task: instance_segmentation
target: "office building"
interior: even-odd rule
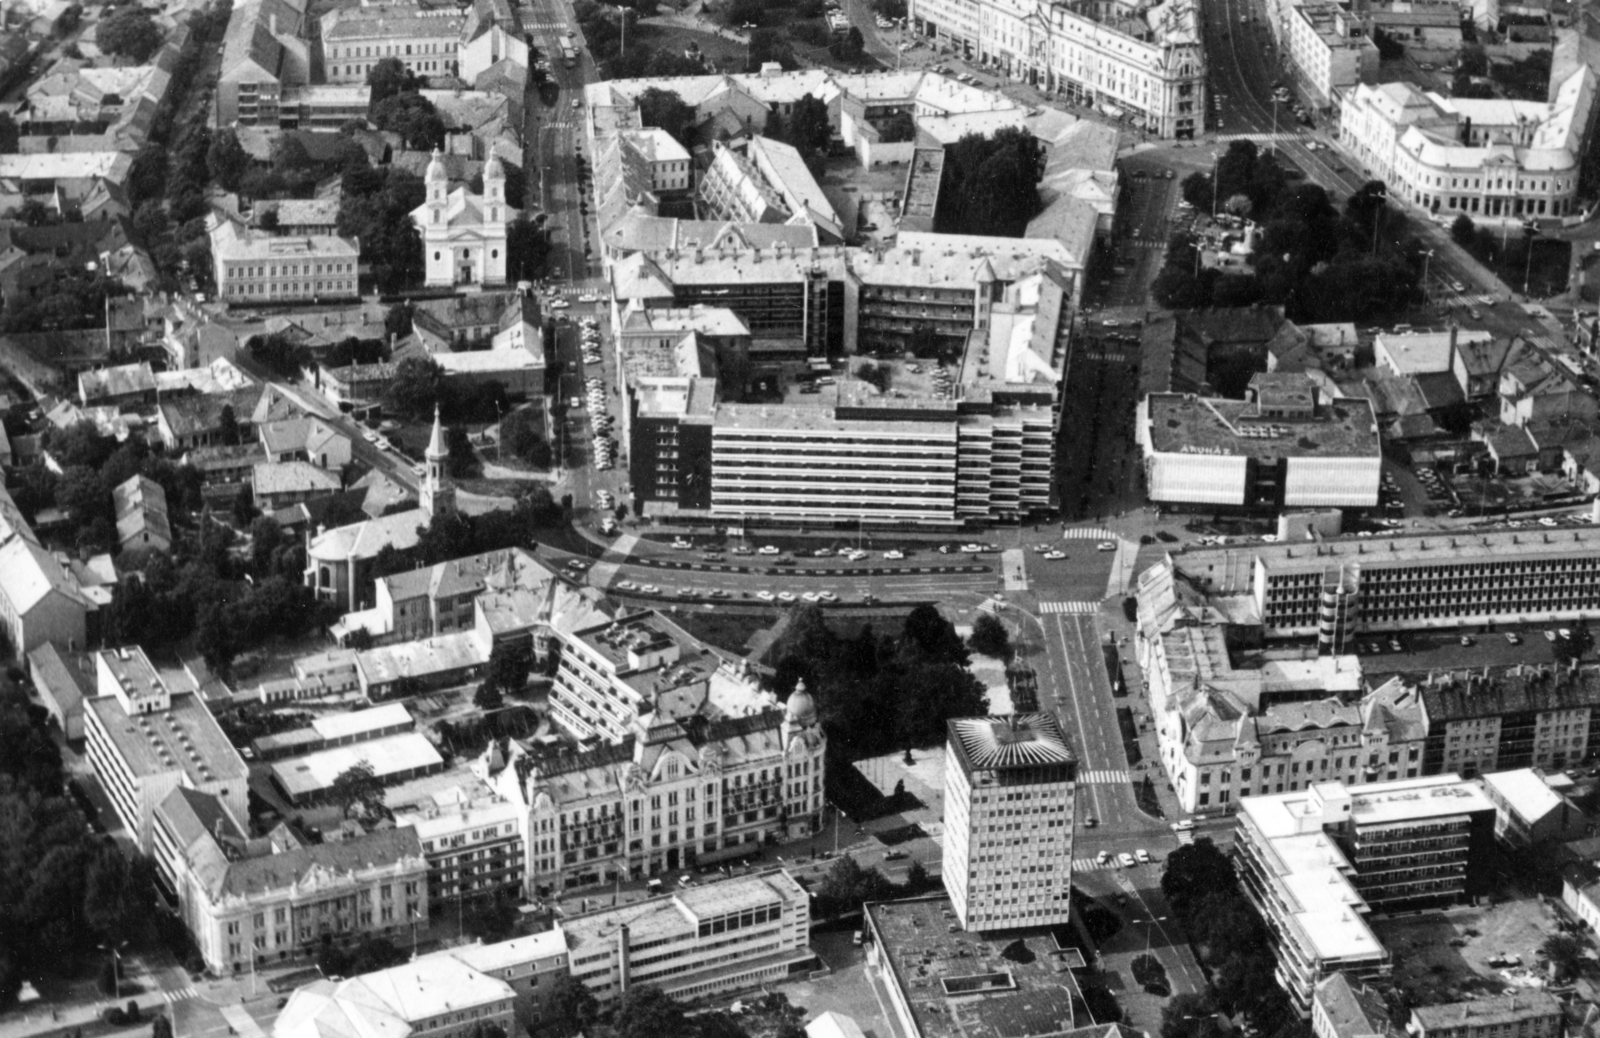
[[[346,1038],[351,1035],[381,1035],[385,1038],[470,1038],[482,1028],[492,1027],[507,1035],[515,1031],[514,1008],[516,993],[506,981],[491,976],[450,955],[440,953],[417,958],[405,964],[343,980],[319,980],[295,990],[273,1024],[272,1038]]]
[[[661,696],[661,714],[645,714],[623,740],[570,754],[532,757],[524,761],[530,816],[530,885],[538,896],[584,886],[665,873],[751,855],[767,842],[816,832],[824,799],[824,737],[810,695],[799,687],[780,711],[768,694],[733,684],[731,674],[721,676],[691,714],[677,714],[691,704],[682,686]],[[567,638],[562,662],[581,651]],[[552,707],[561,724],[561,709]]]
[[[337,236],[281,237],[242,227],[230,218],[215,215],[210,218],[210,239],[218,300],[231,304],[252,305],[294,301],[311,302],[355,298],[358,294],[357,267],[360,256],[359,240]]]
[[[1041,12],[1006,0],[916,0],[908,8],[909,25],[964,58],[992,67],[1000,75],[1025,82],[1114,116],[1124,117],[1156,136],[1189,139],[1204,131],[1206,65],[1198,5],[1189,1],[1117,3],[1088,7],[1055,6]]]
[[[1354,980],[1388,975],[1392,959],[1365,921],[1368,914],[1447,905],[1483,893],[1487,887],[1487,860],[1493,844],[1494,807],[1479,787],[1452,774],[1348,788],[1341,782],[1320,782],[1303,791],[1244,798],[1240,804],[1233,856],[1242,888],[1262,917],[1275,945],[1277,980],[1301,1014],[1310,1015],[1315,987],[1335,972],[1346,972]]]
[[[1083,998],[1073,973],[1084,962],[1078,948],[1060,944],[1061,929],[1012,931],[992,938],[961,929],[950,897],[933,897],[864,904],[863,933],[867,967],[881,983],[901,1034],[921,1038],[960,1038],[964,1035],[1051,1036],[1087,1033],[1075,1027],[1074,1000]]]
[[[817,960],[809,946],[810,896],[786,871],[776,871],[694,885],[637,903],[562,919],[572,977],[583,984],[603,1006],[615,1003],[634,986],[652,984],[674,999],[693,1001],[724,991],[748,989],[807,971]]]
[[[1251,379],[1249,398],[1243,401],[1167,393],[1150,393],[1139,403],[1135,432],[1143,454],[1149,498],[1156,503],[1179,506],[1262,508],[1325,507],[1371,508],[1378,504],[1382,456],[1377,422],[1369,400],[1326,396],[1326,391],[1304,374],[1259,373]]]
[[[327,81],[332,84],[365,84],[374,65],[388,57],[400,61],[410,73],[425,78],[454,76],[458,70],[458,48],[465,17],[453,8],[431,9],[411,4],[391,4],[333,9],[320,17],[320,28]]]
[[[945,781],[943,881],[962,929],[970,932],[1064,925],[1070,922],[1071,865],[1075,814],[1076,760],[1053,714],[1038,713],[949,720]]]
[[[142,854],[152,853],[151,821],[157,807],[174,789],[182,788],[217,797],[238,820],[248,818],[247,795],[248,768],[196,692],[173,692],[139,646],[95,652],[96,695],[85,703],[84,724],[89,761],[119,819]]]
[[[1412,1008],[1407,1033],[1418,1038],[1558,1038],[1565,1033],[1566,1021],[1563,1002],[1547,991],[1535,989],[1518,991],[1494,997]]]
[[[1596,70],[1583,65],[1555,83],[1549,103],[1498,99],[1450,98],[1403,83],[1358,87],[1346,95],[1341,105],[1340,138],[1345,147],[1404,200],[1436,214],[1467,214],[1475,219],[1494,218],[1538,219],[1567,216],[1578,211],[1578,173],[1594,117]]]
[[[1351,637],[1368,632],[1575,620],[1600,610],[1600,529],[1580,528],[1405,534],[1373,538],[1338,537],[1311,542],[1197,548],[1170,555],[1167,562],[1186,582],[1241,623],[1259,624],[1268,638],[1314,636],[1343,652]]]
[[[238,817],[222,799],[182,786],[169,792],[154,812],[152,851],[160,883],[177,898],[178,910],[209,970],[221,976],[297,957],[313,955],[328,942],[344,945],[370,935],[385,935],[399,946],[417,923],[425,924],[428,916],[426,866],[415,832],[407,828],[382,830],[318,844],[306,844],[282,824],[265,838],[249,839]]]
[[[1548,665],[1518,665],[1493,671],[1431,673],[1416,684],[1430,721],[1423,765],[1428,772],[1456,771],[1469,776],[1534,767],[1552,773],[1586,758],[1594,747],[1600,747],[1600,672],[1591,667],[1565,668]]]

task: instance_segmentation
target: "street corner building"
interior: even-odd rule
[[[945,847],[943,880],[961,927],[972,932],[1064,925],[1071,920],[1071,870],[1077,762],[1055,717],[1044,712],[949,720],[945,783]]]

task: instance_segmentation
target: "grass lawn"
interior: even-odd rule
[[[654,50],[682,53],[692,42],[705,57],[719,69],[740,72],[744,71],[748,55],[748,48],[743,42],[726,38],[707,31],[701,31],[667,23],[646,22],[638,26],[630,41],[651,47]]]
[[[1572,246],[1570,242],[1543,238],[1532,239],[1531,264],[1529,257],[1529,239],[1511,236],[1502,247],[1501,238],[1488,228],[1480,228],[1477,240],[1470,251],[1513,291],[1522,292],[1526,283],[1528,292],[1535,297],[1543,297],[1564,292],[1567,288]]]

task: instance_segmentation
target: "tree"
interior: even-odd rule
[[[361,760],[336,776],[328,791],[329,798],[340,805],[344,814],[348,815],[352,807],[358,804],[368,807],[381,804],[384,785],[375,775],[372,764]]]
[[[443,146],[445,126],[434,105],[418,93],[399,93],[373,103],[369,110],[369,119],[378,130],[397,133],[409,149],[426,151]]]
[[[859,60],[864,50],[864,39],[859,29],[852,25],[844,36],[834,38],[828,48],[831,56],[840,61],[849,62]]]
[[[209,175],[227,191],[237,191],[243,176],[250,164],[250,159],[240,143],[235,131],[229,127],[213,134],[206,152],[206,163]]]
[[[1181,194],[1183,199],[1199,211],[1209,213],[1213,206],[1213,187],[1211,177],[1207,174],[1200,172],[1194,172],[1185,177],[1181,182]]]
[[[385,57],[376,62],[368,74],[367,83],[371,88],[369,106],[374,106],[398,94],[417,91],[419,85],[415,74],[397,57]]]
[[[669,1035],[685,1035],[691,1030],[683,1005],[670,997],[655,985],[643,984],[631,988],[624,994],[613,1018],[613,1028],[617,1038],[662,1038]]]
[[[1001,622],[991,613],[983,612],[978,615],[974,622],[968,642],[973,651],[986,656],[999,659],[1009,659],[1012,649],[1009,633]]]
[[[0,113],[0,154],[15,154],[19,148],[20,134],[19,129],[13,117],[8,113]]]
[[[1159,1038],[1225,1038],[1226,1033],[1217,1017],[1218,1009],[1207,995],[1187,993],[1172,997],[1163,1009]]]
[[[940,187],[937,228],[940,232],[1020,237],[1040,208],[1037,186],[1043,175],[1042,147],[1029,130],[1007,127],[988,137],[969,133],[947,149]]]
[[[692,130],[696,112],[677,93],[651,86],[640,94],[636,105],[643,126],[661,128],[686,148],[692,146]]]
[[[450,477],[463,478],[471,474],[478,464],[478,459],[466,429],[458,425],[451,425],[445,431],[447,455],[447,467]]]
[[[547,234],[525,215],[520,215],[507,225],[507,269],[516,280],[529,280],[537,277],[544,271],[550,248]]]
[[[543,427],[536,411],[530,407],[521,407],[505,416],[501,423],[500,446],[516,457],[539,467],[548,467],[552,459],[550,446],[543,437]]]
[[[1559,933],[1548,936],[1540,946],[1540,951],[1549,961],[1553,979],[1558,981],[1568,979],[1576,975],[1583,958],[1584,947],[1581,941],[1569,934]]]
[[[487,680],[500,690],[515,694],[525,687],[532,665],[531,646],[525,643],[502,641],[494,645],[487,664]]]
[[[398,364],[394,380],[389,387],[386,398],[391,407],[402,417],[412,420],[419,420],[430,415],[440,401],[443,378],[442,371],[435,362],[425,357],[409,357]]]
[[[147,10],[141,6],[130,5],[122,8],[100,25],[97,36],[98,44],[102,51],[128,59],[131,64],[145,64],[163,44],[163,33]]]
[[[916,129],[915,120],[909,111],[898,111],[879,128],[880,141],[884,143],[895,143],[912,141],[915,137]]]
[[[1471,249],[1476,240],[1476,226],[1471,217],[1464,213],[1457,216],[1450,226],[1450,233],[1453,241],[1464,248]]]
[[[1231,863],[1208,837],[1200,837],[1191,844],[1178,847],[1166,859],[1161,880],[1161,890],[1177,913],[1186,919],[1201,898],[1212,892],[1230,892],[1236,890],[1236,879]]]
[[[473,701],[475,706],[484,711],[493,711],[501,709],[504,704],[504,696],[499,688],[491,679],[481,682],[475,693]]]
[[[789,133],[788,142],[803,153],[810,155],[827,153],[832,137],[832,129],[828,119],[827,104],[820,99],[808,93],[795,102],[788,121]]]
[[[173,1030],[171,1020],[167,1015],[158,1015],[152,1019],[151,1038],[173,1038]]]
[[[546,1005],[549,1015],[549,1026],[554,1033],[564,1037],[588,1031],[599,1017],[599,1005],[593,994],[583,982],[567,973],[562,973],[554,983],[547,997]]]

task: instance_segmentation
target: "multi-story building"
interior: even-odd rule
[[[625,739],[577,753],[528,759],[523,765],[530,813],[530,885],[538,895],[608,881],[615,877],[634,878],[756,853],[764,842],[814,832],[822,809],[824,739],[810,695],[797,688],[782,711],[730,667],[722,667],[696,702],[682,684],[656,698],[658,711],[641,715]],[[568,675],[567,658],[583,651],[574,637],[564,639],[562,672]],[[656,672],[634,672],[637,687],[649,691]],[[565,728],[572,710],[553,706],[553,714]],[[573,667],[568,683],[581,672],[598,673],[592,663]],[[629,712],[616,697],[605,697],[621,713]],[[551,701],[571,698],[558,689]]]
[[[84,724],[88,758],[118,817],[143,854],[152,853],[152,819],[158,806],[174,789],[182,788],[212,795],[221,800],[236,819],[247,818],[247,766],[196,692],[173,692],[140,647],[101,650],[95,654],[96,695],[85,703]]]
[[[972,932],[1065,925],[1069,922],[1077,763],[1054,714],[1037,713],[954,719],[948,722],[944,807],[945,841],[943,880],[962,929]]]
[[[39,543],[37,536],[4,487],[0,485],[0,623],[13,651],[22,655],[49,643],[71,652],[86,648],[92,605],[61,561]]]
[[[310,47],[305,35],[305,0],[248,0],[232,9],[224,40],[216,101],[216,117],[218,126],[241,125],[279,127],[284,89],[309,84],[311,68]]]
[[[319,19],[327,82],[335,84],[364,84],[374,65],[386,58],[396,59],[415,75],[427,78],[453,76],[458,72],[458,50],[465,17],[454,8],[432,9],[405,3],[332,9]]]
[[[1529,767],[1483,775],[1483,790],[1497,810],[1496,837],[1511,848],[1526,848],[1579,836],[1589,825],[1588,818],[1580,808],[1555,789],[1543,773]]]
[[[225,800],[184,786],[170,790],[154,812],[152,849],[158,878],[177,901],[179,912],[209,969],[221,975],[315,953],[327,942],[347,943],[368,935],[385,934],[395,941],[428,918],[427,867],[415,832],[407,828],[381,830],[331,842],[307,844],[281,824],[265,839],[249,839]]]
[[[566,937],[571,973],[602,1005],[613,1004],[636,985],[655,985],[671,997],[690,1002],[723,991],[751,988],[809,969],[817,960],[809,945],[809,894],[785,870],[691,886],[637,903],[564,919],[560,925]]]
[[[1250,400],[1202,399],[1190,394],[1151,393],[1139,403],[1135,432],[1142,450],[1150,500],[1171,505],[1254,507],[1375,507],[1378,501],[1382,457],[1377,421],[1369,400],[1327,397],[1305,374],[1259,373],[1251,379]]]
[[[1308,0],[1293,6],[1283,5],[1280,14],[1284,24],[1273,26],[1293,71],[1316,107],[1325,107],[1359,84],[1372,82],[1377,77],[1379,57],[1376,45],[1365,33],[1360,20],[1331,0]]]
[[[135,475],[113,489],[113,500],[120,550],[148,549],[163,552],[171,551],[172,535],[165,492],[160,484],[143,475]]]
[[[1571,70],[1555,84],[1550,103],[1491,99],[1449,98],[1402,83],[1358,87],[1346,94],[1341,105],[1340,142],[1404,200],[1435,213],[1461,213],[1477,218],[1552,218],[1576,213],[1579,168],[1593,120],[1597,82],[1595,70],[1586,66]]]
[[[1275,944],[1278,983],[1303,1015],[1310,1015],[1315,986],[1335,972],[1345,972],[1355,979],[1388,975],[1392,958],[1365,921],[1370,913],[1443,905],[1480,894],[1487,887],[1487,860],[1493,844],[1494,808],[1478,786],[1452,775],[1378,783],[1352,790],[1339,782],[1318,782],[1304,791],[1243,798],[1233,852],[1241,886],[1260,914]]]
[[[272,1038],[340,1038],[351,1034],[384,1035],[388,1038],[469,1038],[490,1027],[504,1034],[514,1033],[516,992],[505,980],[490,975],[446,952],[415,958],[401,965],[339,981],[321,979],[295,990],[273,1024]]]
[[[1003,74],[1117,115],[1126,115],[1154,135],[1181,139],[1193,137],[1204,130],[1206,66],[1197,4],[1188,1],[1053,5],[1014,0],[915,0],[907,12],[916,30],[968,59],[987,64]]]
[[[1493,672],[1431,674],[1417,686],[1430,720],[1423,764],[1426,772],[1455,771],[1468,775],[1533,767],[1555,771],[1587,758],[1600,743],[1600,673],[1592,668],[1565,669],[1549,666],[1518,666]]]
[[[691,157],[687,149],[667,132],[657,127],[646,127],[641,129],[624,131],[618,134],[618,140],[634,151],[637,157],[649,170],[650,189],[658,194],[688,191],[691,186]]]
[[[506,893],[515,898],[523,895],[526,878],[528,811],[516,768],[504,767],[489,775],[486,761],[479,760],[468,772],[454,772],[442,778],[426,779],[386,791],[385,804],[394,814],[395,825],[415,829],[429,866],[429,902],[436,904],[456,899]]]
[[[526,1026],[536,1024],[548,1014],[551,998],[558,990],[557,981],[570,975],[570,963],[566,936],[557,920],[552,929],[491,944],[475,943],[448,948],[433,954],[449,956],[489,976],[502,980],[511,987],[515,995],[514,1015],[518,1023]]]
[[[357,266],[360,258],[360,241],[339,236],[283,237],[257,232],[220,215],[211,217],[210,234],[217,298],[225,303],[251,305],[293,301],[314,301],[353,298],[358,294]]]
[[[1403,534],[1373,538],[1340,537],[1309,542],[1199,548],[1171,555],[1168,564],[1202,594],[1241,607],[1237,622],[1259,623],[1268,638],[1318,636],[1327,646],[1344,646],[1360,632],[1575,620],[1600,608],[1600,530],[1576,527],[1532,532],[1524,530]]]
[[[817,227],[821,242],[841,242],[844,232],[841,220],[797,150],[786,143],[757,135],[729,143],[713,142],[713,158],[702,176],[698,192],[700,201],[712,217],[742,223],[782,223],[803,219]]]
[[[1563,1002],[1547,991],[1533,989],[1489,998],[1419,1007],[1412,1009],[1407,1033],[1422,1038],[1557,1038],[1565,1032],[1565,1015]]]

